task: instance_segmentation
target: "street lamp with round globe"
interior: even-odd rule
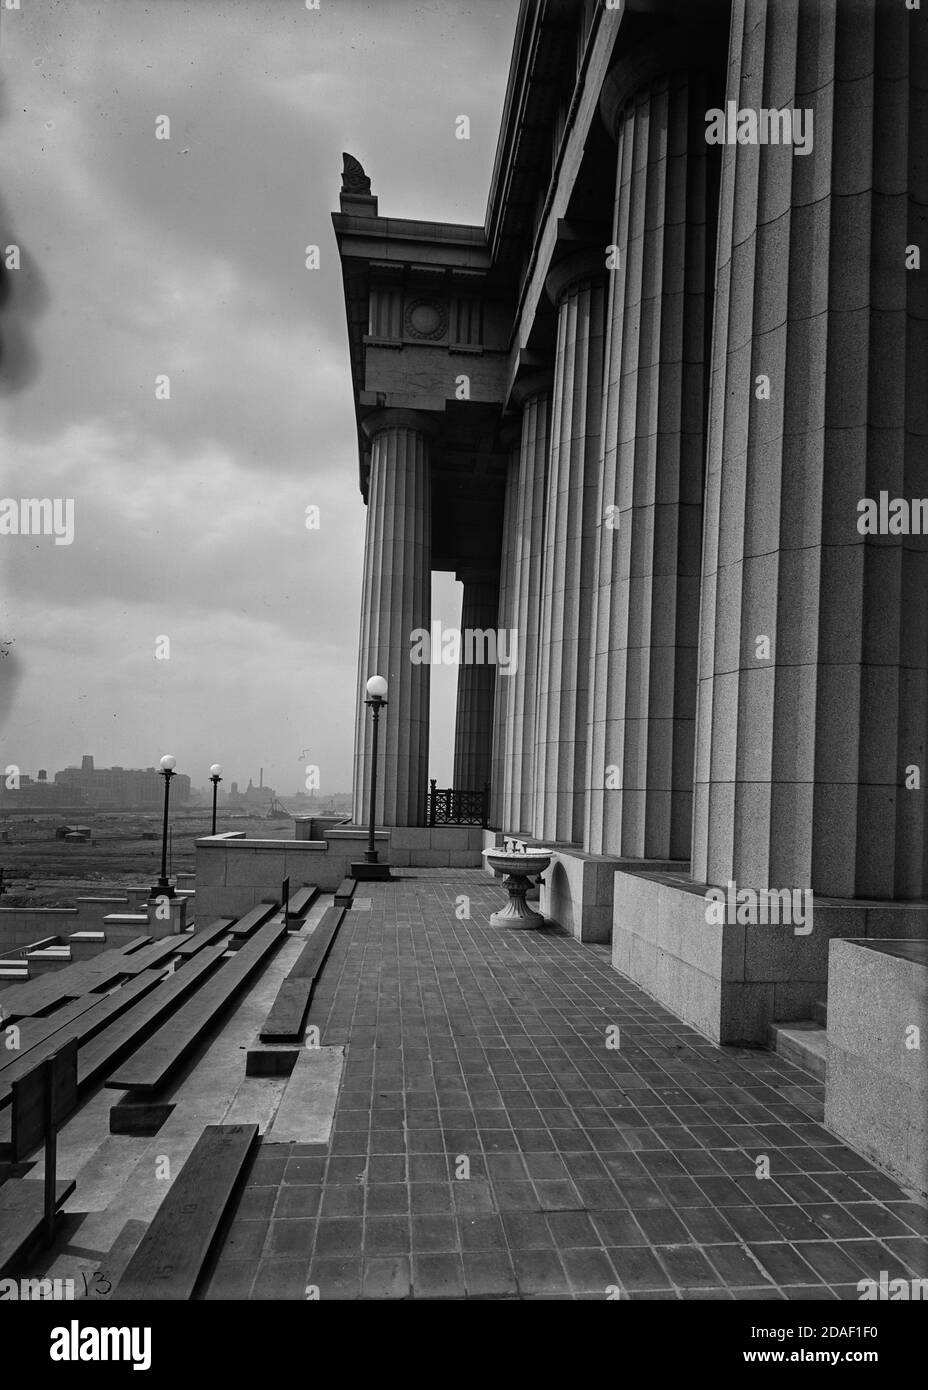
[[[375,827],[377,783],[378,735],[379,716],[387,704],[385,697],[387,693],[388,683],[382,675],[375,674],[366,681],[366,705],[370,708],[373,722],[370,767],[370,798],[368,840],[368,848],[365,854],[365,878],[390,877],[389,866],[379,864],[378,853],[375,847]]]
[[[222,779],[222,767],[217,763],[210,766],[210,779],[212,783],[212,813],[211,834],[216,835],[217,802],[218,788],[219,783]]]
[[[164,798],[161,865],[161,875],[152,892],[152,897],[171,898],[175,896],[174,889],[167,878],[167,849],[170,781],[175,774],[176,758],[172,755],[168,754],[161,757],[159,764],[160,774],[164,779]]]

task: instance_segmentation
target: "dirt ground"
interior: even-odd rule
[[[0,898],[2,906],[71,905],[75,897],[107,887],[137,884],[157,877],[160,872],[161,844],[161,815],[154,812],[83,812],[74,821],[91,828],[91,841],[83,843],[55,839],[55,830],[62,822],[62,816],[5,817],[0,828],[8,833],[9,841],[0,843],[0,866],[3,870],[4,891]],[[195,871],[195,840],[211,832],[211,812],[181,812],[171,816],[168,864],[169,874]],[[217,830],[241,830],[250,836],[264,838],[293,838],[293,822],[290,817],[270,820],[261,816],[220,815]]]

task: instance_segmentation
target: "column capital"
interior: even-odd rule
[[[429,437],[435,437],[439,431],[439,422],[432,416],[420,411],[394,407],[388,407],[375,410],[366,416],[362,422],[362,428],[366,437],[371,441],[377,433],[392,429],[401,429],[412,430]]]
[[[518,407],[522,408],[532,397],[552,392],[554,378],[553,369],[546,369],[530,372],[516,379],[512,388],[511,397]]]
[[[673,73],[704,69],[717,55],[712,41],[714,30],[706,25],[671,27],[665,26],[652,36],[637,44],[621,57],[609,71],[602,85],[599,103],[599,114],[612,140],[618,139],[622,113],[627,103],[641,90],[661,78],[670,77]]]
[[[552,266],[546,278],[545,284],[546,294],[557,308],[561,299],[570,289],[579,283],[586,281],[594,283],[605,280],[606,244],[598,247],[588,247],[569,253]]]

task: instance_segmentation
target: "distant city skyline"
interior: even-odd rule
[[[0,782],[0,810],[12,810],[21,804],[48,802],[50,810],[72,801],[96,809],[129,809],[161,806],[162,784],[157,766],[98,766],[94,755],[84,754],[79,762],[54,770],[45,766],[34,769],[17,768]],[[219,804],[247,800],[256,805],[266,805],[280,797],[311,805],[351,799],[351,790],[308,791],[299,787],[279,789],[262,777],[260,768],[256,780],[253,772],[241,777],[223,776],[219,788]],[[199,785],[183,769],[177,768],[172,782],[174,806],[211,796],[212,788],[208,777]]]

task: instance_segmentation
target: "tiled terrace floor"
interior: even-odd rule
[[[823,1087],[807,1074],[764,1051],[715,1047],[611,968],[607,947],[581,945],[562,933],[494,930],[487,917],[501,905],[501,889],[478,871],[448,871],[359,887],[372,905],[347,912],[313,1003],[310,1021],[320,1027],[322,1044],[347,1043],[347,1059],[330,1146],[263,1145],[208,1289],[208,1298],[303,1299],[310,1284],[325,1298],[435,1298],[856,1299],[862,1278],[928,1276],[927,1211],[820,1126]]]

